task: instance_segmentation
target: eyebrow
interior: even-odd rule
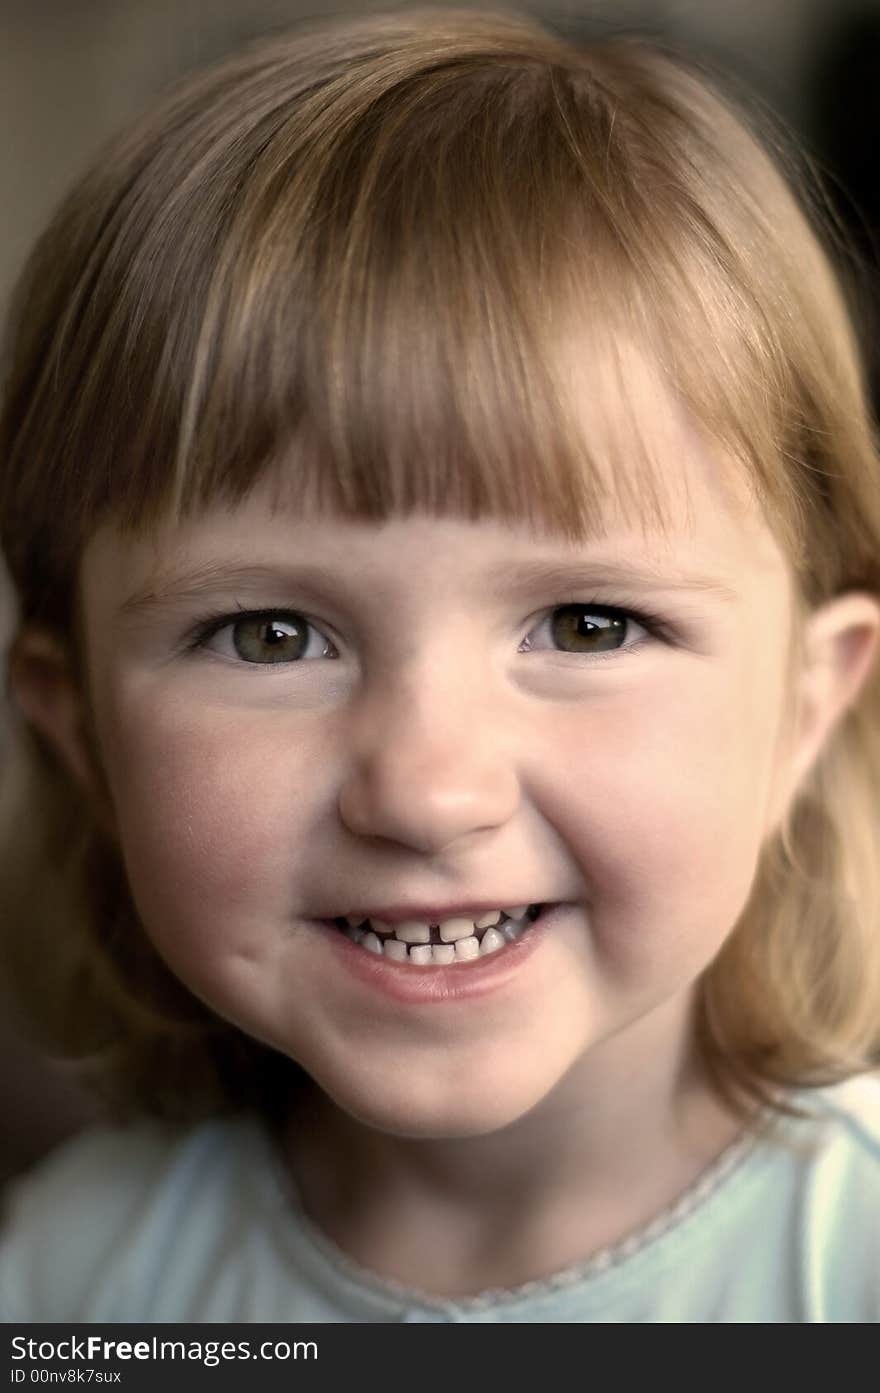
[[[597,589],[624,589],[632,591],[653,592],[660,590],[677,593],[693,592],[711,595],[729,604],[738,603],[742,597],[720,577],[683,570],[674,566],[656,565],[645,559],[634,561],[618,561],[593,557],[579,561],[575,559],[563,562],[526,561],[519,563],[514,559],[508,571],[500,573],[493,588],[503,594],[516,596],[540,588],[578,589],[587,586]]]
[[[624,562],[596,557],[563,561],[517,561],[514,555],[493,575],[480,578],[479,594],[496,598],[519,598],[542,588],[572,591],[585,587],[647,592],[662,590],[676,593],[691,592],[709,595],[728,604],[736,604],[743,598],[720,577],[657,565],[644,560]],[[363,592],[363,576],[347,577],[327,565],[275,566],[262,564],[210,561],[187,570],[167,571],[153,576],[118,607],[116,616],[124,622],[168,610],[189,602],[203,601],[238,587],[294,590],[305,589],[318,598],[336,598],[350,587],[352,594]]]

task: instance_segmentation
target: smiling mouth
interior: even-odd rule
[[[395,924],[350,915],[329,921],[352,942],[368,952],[394,962],[416,966],[447,966],[485,958],[522,937],[548,906],[543,903],[492,911],[482,914],[475,920],[462,916],[431,924],[412,921]]]

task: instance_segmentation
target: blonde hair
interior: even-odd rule
[[[83,545],[105,518],[136,532],[219,499],[234,502],[269,475],[287,495],[364,519],[413,510],[536,521],[573,538],[588,536],[612,498],[648,525],[664,524],[662,477],[632,364],[656,375],[751,488],[792,565],[799,606],[790,659],[797,662],[801,625],[813,607],[854,587],[880,593],[880,489],[855,337],[830,261],[784,176],[739,112],[689,65],[638,39],[573,44],[518,14],[426,9],[315,25],[259,44],[183,84],[107,150],[62,206],[34,250],[14,300],[0,441],[0,539],[19,601],[19,623],[48,625],[79,659],[77,573]],[[54,1047],[92,1060],[108,1088],[141,1109],[186,1116],[245,1100],[271,1106],[296,1069],[215,1017],[172,978],[140,927],[118,853],[83,815],[82,801],[36,733],[22,728],[18,764],[6,778],[7,815],[0,901],[18,987]],[[762,851],[748,906],[700,984],[698,1034],[718,1087],[730,1100],[775,1099],[780,1087],[838,1080],[877,1062],[880,1012],[880,680],[875,672]],[[561,376],[561,348],[575,346],[590,375],[591,432],[579,427]]]

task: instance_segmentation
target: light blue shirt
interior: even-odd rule
[[[0,1313],[5,1321],[129,1322],[877,1322],[880,1317],[880,1080],[872,1074],[827,1089],[798,1091],[792,1098],[813,1113],[811,1120],[774,1122],[772,1133],[738,1141],[672,1207],[627,1240],[554,1277],[466,1299],[436,1299],[373,1276],[344,1255],[303,1213],[279,1156],[260,1121],[248,1116],[212,1121],[180,1136],[148,1123],[124,1130],[96,1129],[68,1142],[10,1190],[0,1255]]]

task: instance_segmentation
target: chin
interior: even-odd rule
[[[407,1087],[402,1079],[400,1087],[357,1090],[332,1086],[328,1080],[315,1080],[334,1104],[362,1125],[377,1131],[402,1138],[432,1140],[454,1140],[488,1135],[516,1123],[545,1097],[550,1088],[527,1089],[519,1079],[514,1087],[503,1088],[497,1079],[488,1078],[464,1089],[454,1087]]]

